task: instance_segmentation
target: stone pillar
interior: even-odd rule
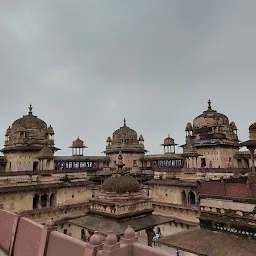
[[[146,229],[148,244],[148,246],[152,247],[152,242],[153,228],[149,228],[147,229]]]

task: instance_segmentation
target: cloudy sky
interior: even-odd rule
[[[128,0],[45,0],[41,1],[29,0],[17,1],[1,1],[0,16],[0,100],[1,114],[0,131],[2,148],[6,129],[16,119],[27,113],[29,102],[34,105],[34,114],[51,124],[55,130],[56,145],[63,150],[58,154],[66,155],[71,153],[68,148],[73,140],[79,135],[88,147],[86,154],[97,155],[104,150],[106,138],[123,124],[123,117],[127,118],[127,125],[144,135],[146,147],[151,153],[159,153],[163,151],[159,145],[168,134],[174,138],[178,144],[184,143],[184,126],[207,108],[208,97],[212,100],[213,108],[227,115],[238,124],[240,140],[246,140],[248,136],[248,126],[256,120],[256,50],[255,17],[256,0],[214,0]]]

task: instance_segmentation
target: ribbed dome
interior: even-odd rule
[[[21,118],[20,118],[13,122],[12,126],[12,130],[20,130],[21,128],[26,129],[43,129],[41,130],[47,129],[47,124],[42,120],[38,118],[32,114],[32,107],[30,103],[29,111],[28,115],[26,115]]]
[[[122,139],[123,141],[124,139],[131,140],[138,140],[137,132],[136,131],[132,129],[127,126],[126,125],[126,121],[124,118],[124,125],[117,130],[113,133],[113,141],[117,141]]]
[[[175,143],[174,139],[172,138],[168,135],[168,137],[164,139],[164,141],[163,145],[167,146],[172,145],[176,144]]]
[[[35,116],[29,114],[29,115],[24,116],[21,118],[20,118],[13,122],[12,126],[12,130],[19,130],[22,126],[25,129],[47,129],[47,127],[46,123],[42,120],[38,118]]]
[[[200,115],[195,118],[193,122],[193,127],[194,131],[198,129],[200,129],[204,127],[210,127],[222,125],[229,125],[229,120],[227,116],[223,114],[219,113],[211,108],[211,103],[212,102],[208,101],[208,110],[205,111]]]
[[[102,189],[106,192],[113,192],[119,194],[125,193],[130,192],[128,193],[135,192],[139,192],[140,190],[140,185],[138,181],[134,178],[130,176],[113,176],[108,178],[103,182],[102,187]]]
[[[78,137],[77,139],[72,142],[72,147],[75,148],[83,148],[84,147],[84,143],[83,140],[82,140]]]

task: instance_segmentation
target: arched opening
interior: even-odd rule
[[[82,241],[86,241],[86,239],[85,230],[83,229],[81,229],[81,239]]]
[[[195,205],[195,200],[196,202],[195,197],[195,195],[191,190],[188,195],[189,199],[189,204],[191,205]]]
[[[183,190],[181,194],[182,200],[182,204],[185,205],[187,204],[187,197],[185,191]]]
[[[50,207],[54,207],[56,204],[56,196],[53,192],[50,197]]]
[[[41,206],[43,207],[47,207],[47,201],[48,197],[47,194],[45,194],[41,196]]]
[[[36,194],[33,198],[33,209],[34,209],[38,208],[39,198],[40,197]]]

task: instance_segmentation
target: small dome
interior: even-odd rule
[[[143,135],[140,135],[139,137],[139,141],[144,141],[144,139]]]
[[[39,151],[38,157],[39,159],[52,158],[53,156],[54,155],[52,150],[46,145]]]
[[[172,138],[168,135],[168,137],[164,139],[164,141],[163,145],[166,146],[170,145],[174,145],[175,143],[174,139]]]
[[[138,181],[134,178],[130,176],[113,176],[108,178],[103,182],[102,187],[102,189],[106,192],[113,192],[119,194],[126,193],[139,192],[140,190],[140,185]]]
[[[78,137],[77,139],[72,142],[72,147],[75,148],[84,148],[84,142]]]
[[[112,232],[109,232],[108,236],[107,236],[105,241],[104,244],[105,245],[111,246],[117,244],[118,240],[115,234],[111,231]]]
[[[237,130],[237,126],[236,126],[235,122],[232,121],[230,124],[230,126],[233,131]]]
[[[129,225],[124,234],[124,238],[127,239],[131,239],[135,237],[136,235],[135,231],[134,231],[130,225]]]
[[[96,246],[101,245],[103,240],[102,237],[98,232],[99,231],[95,231],[93,235],[91,237],[89,241],[89,242],[91,245]]]
[[[109,136],[106,141],[108,143],[110,143],[112,141],[110,136]]]
[[[249,128],[249,131],[256,131],[256,122],[252,124],[251,124]]]
[[[6,131],[6,135],[9,135],[11,133],[11,129],[10,126],[9,126]]]
[[[47,130],[48,134],[53,135],[54,135],[54,131],[51,125],[50,125]]]
[[[185,129],[187,131],[192,131],[193,127],[192,129],[192,124],[189,122],[188,122]]]

